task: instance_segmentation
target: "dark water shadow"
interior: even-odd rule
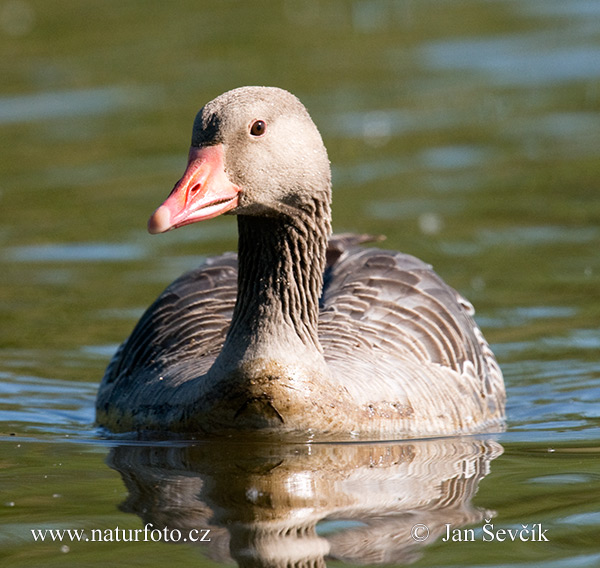
[[[209,442],[180,447],[121,445],[110,450],[109,465],[120,473],[129,493],[120,509],[137,515],[156,529],[180,530],[182,543],[188,535],[204,539],[195,544],[211,559],[222,562],[235,561],[241,567],[325,566],[326,560],[333,559],[355,564],[407,564],[418,560],[424,547],[446,533],[446,523],[456,528],[479,522],[494,512],[473,506],[471,501],[481,480],[490,472],[490,462],[502,453],[502,447],[491,439],[463,438],[386,443],[350,444],[287,444],[250,441]]]

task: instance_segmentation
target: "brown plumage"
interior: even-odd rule
[[[359,246],[365,237],[348,235],[330,237],[330,171],[326,151],[317,130],[302,104],[286,91],[272,88],[246,87],[226,93],[205,106],[196,117],[188,169],[163,206],[150,218],[150,232],[161,232],[226,212],[238,215],[239,255],[225,253],[177,279],[150,307],[110,363],[100,388],[97,404],[97,422],[115,432],[148,430],[198,434],[250,429],[339,437],[392,438],[452,434],[500,428],[503,419],[505,395],[501,371],[473,318],[472,306],[437,276],[428,265],[407,254]]]

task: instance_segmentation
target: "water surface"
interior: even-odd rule
[[[0,140],[0,445],[0,556],[6,566],[194,565],[379,564],[426,566],[500,566],[589,567],[600,564],[600,293],[600,8],[592,0],[470,1],[278,1],[201,3],[109,0],[94,5],[63,0],[5,0],[0,6]],[[357,444],[234,442],[135,443],[108,439],[92,425],[95,392],[108,360],[142,312],[171,280],[212,254],[235,248],[235,223],[225,217],[153,238],[145,233],[146,218],[165,197],[184,168],[193,117],[200,106],[224,90],[246,84],[273,84],[294,91],[310,109],[329,150],[334,176],[334,230],[385,233],[387,246],[421,256],[476,305],[478,320],[505,373],[508,396],[507,431],[491,437]],[[183,531],[210,530],[211,543],[118,542],[116,529],[141,530],[149,523]],[[35,542],[31,530],[46,529],[108,530],[111,542]],[[548,540],[498,540],[499,531],[531,529],[540,524]],[[444,542],[446,524],[460,531]],[[484,540],[491,525],[497,538]]]

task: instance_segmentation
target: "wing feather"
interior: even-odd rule
[[[378,379],[389,383],[389,376],[401,374],[403,364],[409,369],[418,364],[423,370],[418,378],[413,373],[403,379],[423,385],[445,369],[450,370],[458,383],[457,387],[475,397],[492,399],[484,403],[493,408],[501,408],[504,403],[504,392],[501,372],[489,347],[472,317],[474,311],[471,304],[440,278],[429,265],[410,255],[378,249],[366,249],[350,246],[338,258],[335,264],[329,268],[322,299],[321,330],[320,336],[328,363],[340,373],[349,374],[361,358],[363,368],[369,368],[371,376],[382,375]]]
[[[172,283],[145,312],[130,336],[122,345],[115,355],[105,375],[105,382],[133,380],[143,373],[159,373],[182,360],[191,359],[190,371],[197,376],[207,371],[221,349],[230,323],[237,290],[237,256],[229,253],[211,259],[198,268],[186,273]]]
[[[326,362],[350,396],[371,406],[366,398],[374,397],[374,404],[388,404],[398,413],[421,421],[429,413],[441,415],[450,409],[459,421],[467,408],[465,420],[501,416],[505,397],[501,372],[489,347],[472,317],[472,305],[440,279],[430,266],[410,255],[373,248],[356,246],[371,238],[364,235],[343,235],[331,239],[320,307],[319,332]],[[103,400],[109,400],[111,391],[122,393],[133,392],[133,382],[149,382],[164,374],[173,386],[206,373],[222,348],[231,319],[237,291],[237,255],[230,253],[210,259],[202,266],[183,275],[167,288],[148,309],[113,358],[106,372],[101,389]],[[376,389],[368,383],[372,378],[378,380]]]

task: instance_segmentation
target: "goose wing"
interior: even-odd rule
[[[206,372],[220,351],[230,324],[237,288],[237,256],[231,253],[208,259],[201,267],[184,274],[170,285],[146,311],[127,340],[121,345],[107,369],[104,379],[105,383],[133,380],[145,373],[158,375],[170,367],[186,368],[185,361],[189,360],[188,368],[195,377]]]
[[[338,373],[348,376],[362,367],[361,375],[377,377],[393,391],[397,387],[400,400],[414,399],[414,393],[432,391],[431,381],[439,381],[440,391],[447,384],[470,399],[478,411],[501,412],[505,397],[501,371],[488,345],[473,318],[473,306],[438,276],[429,265],[410,255],[373,248],[367,249],[350,246],[338,255],[336,262],[328,268],[321,302],[320,337],[327,361]],[[440,398],[451,398],[448,393],[440,392]],[[391,396],[389,391],[381,396]],[[413,394],[406,391],[408,385]]]

